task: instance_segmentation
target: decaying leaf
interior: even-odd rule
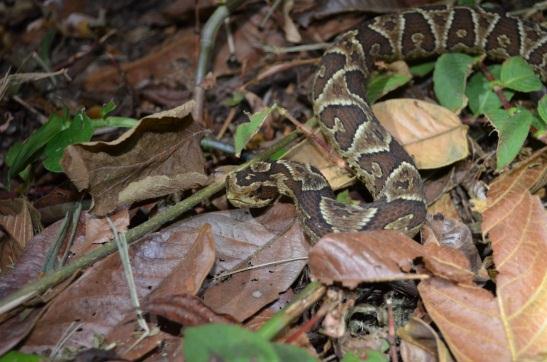
[[[307,251],[309,247],[299,223],[295,222],[294,208],[287,209],[287,205],[277,205],[278,210],[265,215],[261,220],[266,226],[281,222],[285,225],[287,218],[293,221],[292,226],[283,230],[268,230],[255,234],[242,235],[238,237],[240,243],[245,243],[251,240],[261,240],[262,247],[255,249],[245,246],[253,253],[229,270],[236,271],[250,267],[249,270],[243,270],[234,274],[209,288],[204,295],[205,303],[215,311],[229,315],[240,321],[247,319],[267,304],[277,299],[280,293],[288,289],[302,271],[306,264]],[[282,220],[275,220],[281,216]]]
[[[128,205],[136,201],[157,197],[205,184],[208,178],[204,173],[204,159],[199,144],[200,139],[204,133],[203,128],[192,121],[190,114],[194,103],[188,102],[180,107],[143,118],[135,128],[127,132],[112,142],[93,142],[70,146],[65,152],[62,162],[63,167],[66,173],[79,190],[88,189],[94,200],[93,212],[102,217],[122,205]]]
[[[453,360],[448,349],[443,341],[432,327],[417,317],[411,317],[409,321],[402,327],[398,329],[397,333],[401,340],[400,348],[402,360],[406,362],[422,361],[423,362],[452,362]]]
[[[432,216],[428,215],[426,223],[422,229],[422,233],[424,241],[424,245],[432,244],[449,247],[460,251],[466,257],[469,262],[471,271],[477,272],[481,265],[481,259],[476,246],[473,241],[472,233],[468,226],[458,220],[436,215]]]
[[[85,213],[85,228],[86,232],[85,239],[85,244],[97,244],[104,243],[114,238],[113,231],[106,217],[97,217],[89,213]],[[127,208],[123,208],[109,217],[116,228],[116,232],[123,233],[127,231],[130,221],[129,212]]]
[[[313,277],[326,284],[331,284],[337,281],[350,288],[354,288],[361,282],[376,282],[409,279],[419,279],[424,277],[423,275],[409,274],[413,265],[413,259],[422,255],[421,245],[401,233],[387,230],[353,233],[337,233],[329,234],[320,239],[312,248],[309,255],[309,266]]]
[[[526,192],[510,195],[507,202],[499,203],[490,209],[484,220],[490,227],[488,235],[492,241],[495,265],[498,273],[496,280],[497,285],[496,296],[483,288],[460,286],[439,278],[435,278],[421,282],[418,288],[428,312],[440,329],[452,352],[458,360],[483,360],[485,355],[492,360],[543,360],[547,354],[547,318],[544,312],[547,308],[547,290],[545,283],[547,276],[547,216],[539,199]]]
[[[469,153],[467,139],[467,126],[461,122],[457,115],[443,107],[427,102],[414,99],[394,99],[374,104],[371,109],[386,129],[400,142],[408,153],[412,155],[419,169],[432,169],[448,165],[467,157]]]
[[[0,200],[0,226],[18,243],[21,248],[24,248],[29,240],[34,236],[34,229],[39,227],[39,222],[40,218],[39,214],[27,200],[23,198],[19,198],[15,199],[10,199]]]

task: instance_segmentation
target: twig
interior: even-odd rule
[[[259,29],[263,29],[266,23],[271,17],[276,9],[281,3],[281,0],[275,0],[274,5],[273,3],[271,7],[269,7],[266,14],[262,20],[259,25]]]
[[[40,293],[56,285],[69,277],[78,270],[93,264],[99,260],[116,251],[116,243],[110,242],[75,260],[71,263],[30,283],[13,293],[5,297],[0,300],[0,314],[4,313],[24,303]],[[225,179],[215,182],[204,188],[198,191],[186,199],[168,208],[141,224],[127,231],[125,234],[128,244],[132,244],[144,235],[157,230],[163,225],[174,220],[198,204],[223,190],[225,186]],[[285,147],[297,138],[298,134],[295,130],[283,138],[273,146],[263,152],[252,160],[236,168],[236,170],[241,170],[258,161],[266,160],[279,150]],[[307,126],[311,126],[313,120],[311,120]]]
[[[203,111],[205,91],[202,85],[209,66],[211,56],[217,34],[220,27],[233,10],[235,10],[244,0],[228,0],[225,5],[219,6],[207,21],[204,26],[201,32],[200,47],[200,52],[196,72],[194,95],[196,106],[194,109],[193,117],[197,122],[202,123],[203,119]]]
[[[392,299],[387,297],[386,302],[388,318],[388,336],[390,347],[390,352],[391,362],[398,362],[398,356],[395,335],[395,321],[393,312]]]

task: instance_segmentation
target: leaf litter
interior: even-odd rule
[[[430,92],[427,71],[418,77],[407,72],[404,83],[385,74],[379,94],[401,97],[373,105],[378,117],[417,161],[424,174],[433,216],[421,233],[421,244],[400,234],[382,231],[328,235],[310,248],[290,205],[279,203],[264,211],[230,210],[221,196],[203,202],[157,231],[143,237],[128,249],[140,301],[153,332],[143,340],[130,303],[127,284],[117,253],[102,259],[33,300],[0,316],[0,354],[12,350],[68,358],[115,346],[113,356],[134,360],[153,360],[163,354],[176,360],[195,355],[208,338],[180,350],[180,333],[196,338],[232,330],[215,324],[245,325],[261,336],[282,309],[313,279],[329,286],[329,293],[277,339],[301,346],[308,354],[247,335],[238,328],[232,331],[252,346],[269,356],[312,358],[392,357],[397,338],[402,361],[421,360],[535,360],[546,354],[545,311],[547,230],[543,204],[546,168],[546,147],[531,154],[509,137],[505,141],[520,161],[503,170],[492,163],[496,137],[481,119],[462,109],[466,92],[454,109],[462,112],[461,117],[429,101],[415,100]],[[0,201],[2,267],[0,296],[7,297],[32,280],[39,280],[50,248],[59,245],[58,261],[71,262],[96,250],[112,236],[104,215],[112,217],[119,233],[168,209],[171,202],[190,196],[210,182],[214,168],[237,161],[218,151],[201,152],[200,141],[210,131],[226,141],[236,133],[236,125],[246,121],[245,111],[256,113],[275,102],[302,121],[312,114],[305,98],[319,53],[314,51],[284,52],[283,46],[329,41],[344,28],[352,28],[361,16],[342,14],[339,21],[323,17],[350,9],[392,11],[395,4],[361,4],[339,1],[323,5],[286,2],[278,9],[252,4],[234,16],[217,42],[203,124],[192,120],[190,99],[198,56],[196,30],[169,17],[194,18],[194,4],[143,10],[136,19],[148,26],[107,30],[118,19],[134,21],[127,13],[107,12],[113,23],[85,14],[87,3],[76,2],[73,9],[52,9],[62,19],[61,36],[82,40],[96,37],[94,45],[81,53],[64,45],[50,55],[56,74],[70,75],[76,82],[51,90],[53,97],[44,97],[45,85],[69,79],[30,77],[34,91],[23,85],[5,94],[10,110],[41,120],[61,108],[53,99],[66,99],[71,113],[114,97],[120,106],[115,112],[136,115],[142,119],[133,130],[68,147],[63,162],[65,175],[52,178],[36,167],[36,154],[29,155],[13,175],[17,194],[8,189]],[[61,233],[61,220],[41,230],[34,205],[39,198],[63,205],[87,196],[93,199],[92,209],[76,220],[74,237]],[[318,166],[336,190],[352,184],[344,170],[332,164],[315,145],[307,144],[278,151],[292,159]],[[509,60],[499,83],[523,92],[537,88],[536,79],[519,60]],[[287,134],[290,127],[281,116],[268,123],[265,137],[253,136],[254,150]],[[48,39],[46,23],[16,37],[23,48]],[[368,200],[368,196],[352,185],[344,199],[350,202]],[[2,135],[20,135],[14,126],[21,118],[2,124]],[[526,74],[526,84],[517,83],[518,75],[508,67],[514,63]],[[50,197],[56,192],[52,185],[65,191],[64,201]],[[198,11],[213,11],[215,3],[201,2]],[[112,63],[98,61],[95,52],[106,52]],[[236,102],[224,104],[236,92],[246,95]],[[12,99],[20,91],[27,96],[24,104]],[[30,66],[16,76],[39,73]],[[481,183],[489,186],[486,195],[474,187]],[[166,104],[184,104],[163,113]],[[30,15],[20,7],[17,20]],[[479,144],[467,143],[470,137],[482,140]],[[205,323],[213,329],[191,329]],[[226,338],[226,348],[237,341]],[[34,178],[25,178],[30,166]],[[529,141],[525,147],[539,148]]]

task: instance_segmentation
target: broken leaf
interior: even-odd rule
[[[208,181],[204,171],[204,158],[198,142],[204,133],[202,127],[192,121],[190,114],[194,103],[189,102],[179,107],[143,118],[135,128],[128,131],[112,142],[94,142],[69,146],[65,152],[62,163],[66,173],[79,190],[88,189],[94,200],[93,212],[99,216],[105,215],[120,206],[147,199],[203,185]]]

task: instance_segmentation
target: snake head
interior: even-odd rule
[[[276,182],[269,176],[270,164],[265,162],[258,162],[247,169],[234,173],[228,175],[226,181],[227,198],[235,207],[249,207],[256,208],[266,206],[278,197]]]

